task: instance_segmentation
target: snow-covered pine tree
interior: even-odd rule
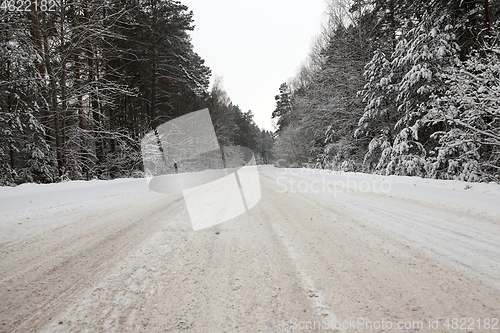
[[[0,69],[0,186],[9,185],[14,185],[17,174],[15,171],[14,154],[18,150],[15,144],[21,129],[21,124],[19,120],[18,113],[14,113],[14,101],[15,93],[13,87],[13,67],[12,62],[16,60],[13,57],[13,53],[18,47],[17,43],[12,41],[12,33],[9,33],[8,27],[11,23],[9,13],[2,11],[0,13]]]
[[[13,153],[18,151],[15,145],[16,132],[19,132],[20,123],[18,122],[18,118],[11,113],[8,113],[0,110],[0,186],[11,185],[15,185],[15,181],[17,176],[13,163]]]
[[[276,105],[276,109],[273,111],[272,116],[273,119],[276,118],[277,130],[276,132],[278,133],[282,131],[290,124],[293,110],[291,94],[290,88],[289,88],[287,83],[282,83],[279,88],[279,95],[275,95]]]
[[[34,114],[36,112],[25,112],[23,115],[23,132],[24,144],[21,150],[24,158],[24,164],[19,171],[18,183],[23,183],[27,182],[32,183],[50,183],[55,181],[56,169],[54,157],[50,149],[50,145],[45,141],[45,130],[42,125]]]
[[[54,181],[53,157],[46,136],[45,129],[39,120],[41,116],[41,105],[45,101],[41,97],[42,79],[35,65],[40,59],[29,33],[28,24],[23,14],[14,12],[3,12],[0,27],[0,143],[0,185],[13,185],[17,183],[30,182],[45,183]]]
[[[392,82],[394,75],[392,65],[389,57],[381,50],[376,50],[370,62],[366,65],[364,75],[367,82],[363,88],[359,93],[366,104],[364,112],[358,123],[358,127],[353,134],[356,137],[366,136],[372,138],[369,144],[367,152],[364,159],[364,163],[368,170],[378,172],[385,170],[388,163],[386,157],[390,155],[392,151],[393,140],[393,128],[397,117],[396,98],[396,85]]]
[[[369,128],[378,128],[381,132],[371,142],[365,160],[369,163],[377,160],[375,167],[376,172],[387,174],[425,176],[425,158],[432,129],[425,127],[422,119],[430,108],[430,96],[434,95],[441,96],[444,92],[443,80],[440,75],[446,68],[454,65],[457,60],[458,46],[454,40],[453,27],[446,22],[446,13],[441,12],[438,17],[427,13],[423,15],[420,22],[412,28],[399,40],[390,60],[378,51],[367,66],[366,75],[368,82],[361,94],[364,96],[367,106],[359,124],[358,135]]]
[[[477,52],[472,54],[468,59],[458,66],[450,68],[442,74],[447,88],[446,94],[434,100],[432,109],[425,117],[426,122],[432,124],[447,124],[447,130],[438,131],[432,135],[440,143],[430,161],[428,171],[428,176],[436,178],[452,179],[456,178],[467,181],[491,181],[500,182],[500,48],[498,46],[484,50],[483,55]]]

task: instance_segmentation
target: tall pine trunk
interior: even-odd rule
[[[60,56],[61,60],[60,69],[60,79],[61,101],[62,126],[61,131],[61,146],[64,147],[66,139],[66,122],[68,110],[67,109],[67,92],[66,88],[67,82],[67,72],[66,68],[67,64],[67,59],[65,37],[66,39],[65,20],[65,5],[64,0],[60,0],[60,49]],[[65,155],[63,149],[62,153],[63,157]]]
[[[39,56],[42,60],[36,62],[36,67],[39,73],[42,80],[45,80],[46,74],[46,70],[44,62],[44,55],[40,22],[38,17],[37,8],[35,2],[32,2],[31,5],[30,10],[27,14],[28,18],[31,23],[30,28],[31,37],[36,48]],[[40,120],[46,129],[45,132],[45,141],[49,143],[52,142],[51,134],[51,127],[48,114],[49,114],[48,105],[44,104],[40,106]],[[45,83],[41,86],[41,94],[44,101],[49,101],[49,96],[47,87]]]
[[[150,114],[152,123],[152,127],[155,128],[159,125],[157,121],[156,108],[156,81],[157,61],[158,63],[157,54],[157,11],[156,0],[152,0],[153,20],[152,25],[153,23],[153,33],[152,56],[151,79],[151,110]]]
[[[42,11],[42,31],[43,41],[44,57],[45,65],[49,79],[50,85],[50,105],[51,111],[53,115],[54,127],[54,132],[56,147],[56,156],[59,176],[62,176],[64,166],[63,162],[62,149],[62,145],[60,131],[60,122],[58,109],[57,92],[57,87],[55,75],[54,75],[50,59],[48,38],[47,17],[46,13]]]

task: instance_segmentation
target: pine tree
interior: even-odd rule
[[[43,81],[35,65],[41,60],[28,30],[29,22],[19,13],[2,11],[2,22],[0,28],[0,59],[1,66],[0,97],[0,130],[2,134],[0,138],[0,149],[2,174],[0,180],[4,184],[11,185],[15,183],[28,182],[45,183],[54,181],[55,171],[53,165],[53,157],[44,127],[40,121],[45,100],[40,96],[43,89]]]
[[[456,178],[467,181],[493,181],[500,182],[500,47],[482,57],[479,53],[473,54],[459,66],[451,68],[443,74],[447,88],[446,94],[435,99],[433,108],[426,117],[425,121],[434,125],[439,124],[445,124],[447,128],[433,134],[439,144],[430,160],[429,171],[429,176],[438,178],[451,179]]]
[[[282,83],[279,88],[279,95],[275,95],[276,104],[276,108],[272,114],[272,119],[277,118],[276,125],[277,125],[277,129],[276,133],[280,133],[282,131],[290,124],[293,110],[291,97],[291,93],[290,89],[286,83]]]
[[[383,131],[372,139],[365,160],[369,162],[377,159],[375,170],[385,174],[414,175],[423,176],[425,172],[425,159],[428,149],[433,148],[424,146],[432,133],[432,129],[423,127],[422,119],[426,114],[430,107],[429,103],[431,95],[439,95],[443,93],[443,81],[440,75],[446,68],[454,65],[457,60],[458,46],[455,42],[455,35],[443,16],[440,20],[426,13],[419,24],[410,29],[399,41],[389,61],[381,52],[376,52],[365,73],[368,81],[362,93],[367,104],[357,133],[358,135],[370,127]],[[384,121],[387,127],[380,128]]]

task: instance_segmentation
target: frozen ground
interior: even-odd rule
[[[46,185],[23,185],[16,188],[0,188],[0,332],[44,331],[49,332],[111,331],[274,332],[326,331],[336,324],[356,321],[358,331],[378,331],[365,322],[386,323],[383,331],[453,332],[444,326],[447,319],[475,318],[466,325],[469,331],[486,332],[484,322],[500,318],[500,190],[497,184],[469,184],[457,181],[439,181],[414,178],[260,167],[262,199],[249,213],[211,228],[194,232],[181,194],[163,194],[150,191],[144,179],[80,182]],[[418,326],[405,329],[397,329],[400,322]],[[439,317],[439,330],[428,328]],[[351,324],[339,331],[356,331]]]

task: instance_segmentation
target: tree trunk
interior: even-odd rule
[[[155,128],[159,125],[157,121],[156,108],[156,82],[157,60],[157,54],[156,45],[157,41],[156,37],[157,31],[157,19],[156,14],[157,16],[156,0],[152,1],[153,20],[152,25],[153,23],[153,34],[152,57],[151,81],[151,107],[150,105],[151,110],[150,114],[152,123],[152,127]]]
[[[102,46],[102,57],[104,73],[103,76],[105,84],[113,81],[111,65],[109,64],[110,56],[110,50],[109,45],[111,44],[106,41]],[[114,133],[115,127],[115,121],[113,112],[113,108],[108,102],[105,106],[101,102],[101,115],[107,119],[103,123],[104,128],[110,131],[110,133]],[[104,158],[105,152],[109,151],[108,144],[113,147],[114,135],[106,139],[102,139],[101,146],[102,144],[102,153]],[[103,21],[106,28],[108,27],[107,10],[105,6],[103,8]],[[112,148],[113,152],[114,152],[114,147]]]
[[[13,142],[9,142],[9,147],[10,165],[11,169],[14,169],[14,155]],[[10,115],[12,111],[12,92],[10,88],[9,87],[9,92],[7,101],[8,107],[8,114]],[[10,86],[10,61],[7,61],[7,81]],[[9,121],[8,125],[12,133],[12,120],[9,120]],[[6,36],[6,41],[8,41],[8,36]]]
[[[51,113],[52,111],[54,122],[54,133],[56,145],[56,156],[59,176],[62,176],[63,167],[64,167],[63,161],[62,150],[62,146],[60,134],[60,124],[58,108],[56,79],[53,72],[51,63],[50,61],[49,48],[46,18],[46,13],[42,11],[43,44],[45,65],[49,79],[50,83],[51,96],[50,101]]]
[[[79,141],[81,158],[80,160],[83,166],[82,170],[83,169],[87,175],[88,173],[88,159],[89,159],[85,137],[83,134],[86,129],[86,124],[83,109],[83,100],[81,92],[81,84],[82,86],[81,77],[81,65],[79,56],[77,51],[74,56],[74,64],[75,87],[77,95],[77,101],[76,106],[78,118],[79,137]]]
[[[43,49],[42,36],[40,26],[40,22],[38,18],[36,3],[32,0],[30,10],[27,14],[29,20],[31,21],[30,30],[33,42],[42,61],[36,61],[36,67],[39,73],[42,80],[45,80],[46,74],[46,70],[43,59],[45,58]],[[48,115],[49,112],[46,105],[41,105],[40,110],[40,117],[41,123],[46,127],[45,136],[45,140],[49,143],[53,141],[50,135],[50,131],[51,127]],[[41,93],[45,101],[49,101],[49,97],[47,88],[45,82],[44,83],[41,88]]]
[[[65,5],[64,0],[60,0],[60,15],[61,25],[60,32],[61,62],[60,87],[61,91],[62,117],[61,142],[61,146],[64,147],[64,143],[66,139],[66,129],[67,107],[67,102],[66,79],[67,74],[66,71],[66,65],[67,61],[65,49],[65,37],[66,39],[65,23],[64,25],[66,15],[65,10]],[[63,153],[64,156],[64,150]]]
[[[389,17],[389,23],[391,27],[391,36],[392,48],[392,52],[394,52],[396,48],[396,24],[394,14],[394,5],[393,0],[389,0],[388,7],[389,5],[389,14],[388,19]]]
[[[484,0],[484,19],[486,32],[486,36],[490,37],[490,25],[489,6],[489,0]],[[488,40],[487,41],[488,43]]]
[[[82,83],[82,59],[80,58],[83,52],[80,46],[79,46],[74,49],[73,60],[74,65],[73,69],[74,81],[74,92],[76,95],[76,110],[78,129],[78,138],[79,162],[82,167],[82,171],[86,174],[88,180],[89,154],[84,133],[87,127],[83,108]],[[76,7],[70,12],[73,27],[73,31],[78,35],[79,27],[81,23],[81,19],[76,16]],[[73,2],[74,6],[77,5]]]
[[[88,43],[87,48],[87,57],[89,76],[88,83],[90,91],[89,96],[89,105],[91,109],[93,123],[95,147],[97,161],[98,165],[102,159],[102,146],[100,140],[95,137],[99,136],[97,134],[101,129],[101,118],[99,113],[98,88],[98,79],[99,72],[97,67],[97,63],[95,60],[96,54],[94,51],[94,46],[90,43]],[[87,25],[91,24],[90,23],[90,12],[87,6],[84,11],[85,20]]]

